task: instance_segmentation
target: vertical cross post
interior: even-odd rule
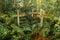
[[[32,16],[33,18],[34,11],[32,8]]]
[[[19,10],[17,10],[17,21],[19,27],[20,25],[20,21]]]
[[[41,8],[40,13],[40,18],[41,20],[40,19],[41,26],[43,26],[43,22],[45,13]]]
[[[34,9],[31,10],[33,11],[29,13],[32,15],[33,18],[35,11],[34,13]]]

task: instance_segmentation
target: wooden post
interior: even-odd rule
[[[33,18],[34,11],[32,8],[32,16]]]
[[[40,19],[41,26],[43,26],[43,22],[45,13],[41,8],[40,13],[40,18],[41,20]]]
[[[17,10],[17,21],[19,27],[20,25],[20,19],[19,14],[19,10]]]
[[[33,12],[28,13],[32,15],[32,17],[33,17],[35,13],[33,8],[32,11]]]

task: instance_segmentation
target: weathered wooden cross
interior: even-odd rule
[[[17,23],[19,27],[20,25],[20,17],[24,16],[26,15],[22,13],[21,15],[20,10],[16,10],[17,14],[18,15],[14,15],[11,17],[17,17]]]
[[[20,17],[25,16],[25,14],[21,13],[23,14],[20,14],[20,10],[17,10],[17,15],[14,16],[17,17],[17,23],[19,27],[20,25]]]

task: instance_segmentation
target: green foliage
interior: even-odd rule
[[[2,0],[1,6],[2,4],[2,10],[0,11],[0,40],[30,40],[35,37],[36,37],[36,34],[42,36],[42,37],[46,37],[50,39],[48,40],[60,40],[60,36],[59,38],[60,34],[60,4],[59,6],[60,2],[59,0],[41,0],[42,3],[40,4],[40,0],[38,0],[39,5],[38,3],[38,5],[35,4],[37,3],[33,3],[37,0],[31,0],[32,3],[30,3],[30,0],[22,0],[24,1],[19,0],[15,0],[15,4],[14,5],[12,0]],[[43,25],[42,27],[40,22],[41,20],[39,17],[35,16],[32,17],[30,14],[27,13],[32,11],[32,9],[36,9],[34,11],[36,12],[41,10],[39,9],[43,9],[44,10],[46,14],[43,21]],[[20,17],[20,26],[17,25],[17,18],[15,17],[16,18],[11,17],[16,14],[16,10],[19,9],[21,13],[25,13],[25,16]],[[7,15],[5,17],[1,17],[1,16],[5,15]],[[36,8],[37,7],[37,10]]]
[[[4,28],[4,24],[0,23],[0,40],[2,40],[5,36],[6,38],[6,35],[11,31],[9,30],[5,27]]]

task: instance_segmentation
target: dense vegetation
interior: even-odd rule
[[[60,40],[60,0],[0,0],[0,40]],[[40,12],[41,10],[39,9],[42,9],[45,13],[44,17],[43,18],[43,23],[41,23],[41,17],[39,17],[36,15],[32,16],[28,13],[33,11],[31,10],[34,9],[34,12]],[[18,22],[17,17],[13,17],[11,16],[16,15],[17,11],[15,10],[19,10],[20,12],[20,14],[25,14],[25,16],[20,17],[20,23],[19,24],[21,25],[18,26],[17,20]]]

